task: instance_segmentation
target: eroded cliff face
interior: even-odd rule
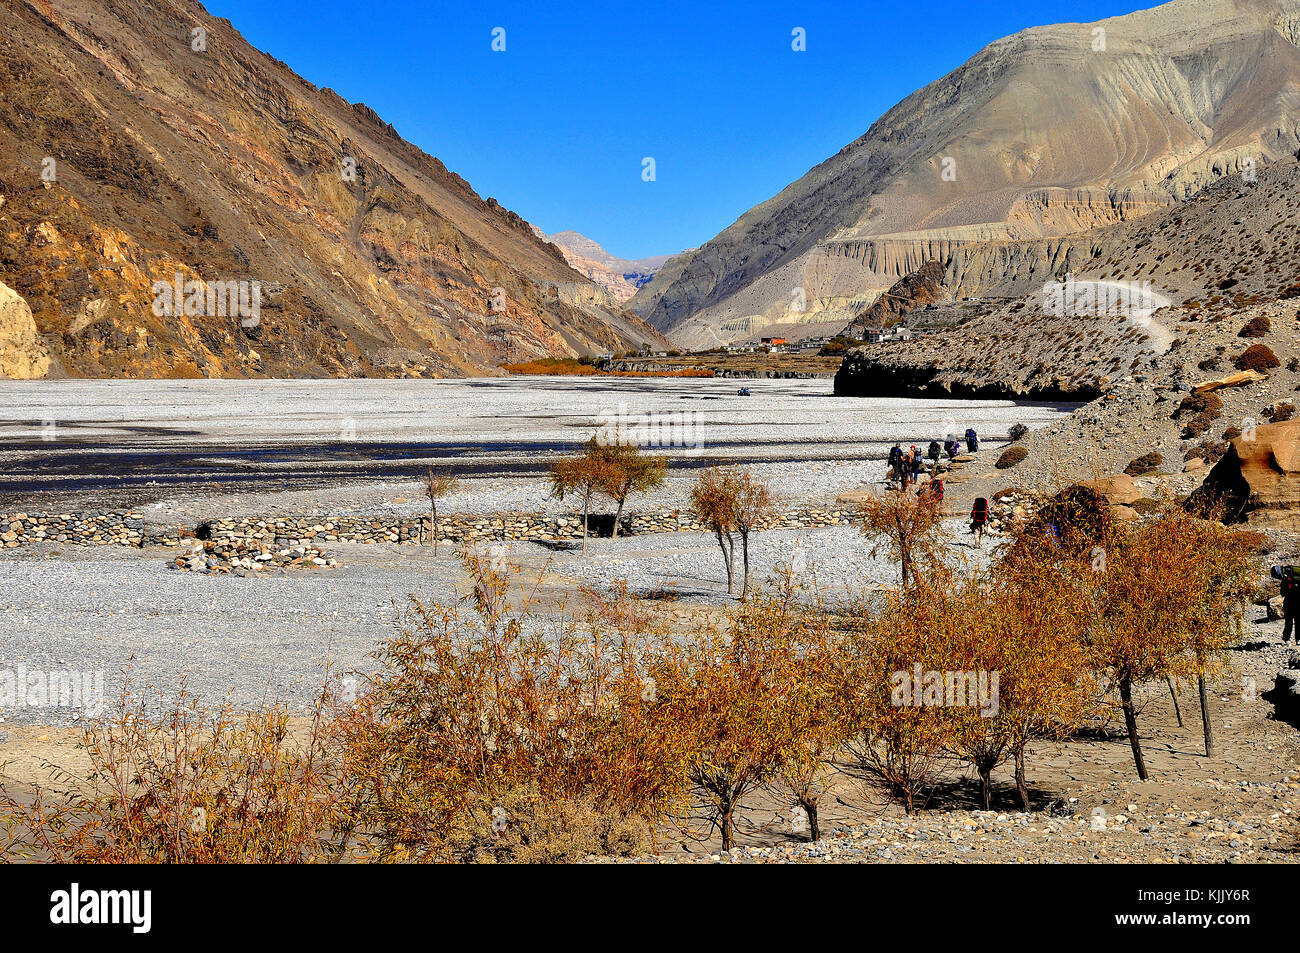
[[[1251,313],[1268,317],[1270,332],[1291,339],[1300,299],[1300,248],[1294,224],[1300,220],[1300,165],[1294,159],[1261,169],[1253,179],[1225,178],[1208,186],[1183,203],[1156,214],[1071,238],[978,244],[954,251],[939,286],[956,300],[911,307],[917,288],[938,299],[936,262],[894,286],[910,310],[907,319],[928,332],[911,341],[873,344],[848,353],[836,378],[836,393],[845,395],[1088,400],[1122,380],[1185,364],[1199,372],[1226,362],[1226,348],[1191,355],[1180,347],[1206,327],[1227,328],[1233,336]],[[873,310],[887,321],[889,309],[883,305]],[[1244,339],[1232,338],[1237,348],[1245,348]],[[966,292],[985,296],[966,301]]]
[[[185,0],[35,3],[0,0],[0,277],[26,300],[51,359],[68,374],[92,376],[442,376],[482,373],[507,360],[625,349],[664,339],[576,272],[517,215],[477,195],[465,181],[403,139],[371,110],[304,81],[281,63],[251,48],[230,24]],[[159,287],[190,283],[201,306],[160,307]],[[259,303],[255,317],[221,305],[212,290],[229,286]]]
[[[845,321],[894,282],[932,259],[953,266],[968,291],[1023,278],[1032,262],[1039,273],[1088,243],[1090,233],[1163,211],[1217,180],[1292,158],[1300,144],[1300,51],[1295,42],[1300,0],[1177,0],[1160,7],[1098,22],[1035,28],[995,42],[954,72],[901,101],[858,139],[643,287],[629,304],[651,323],[685,345],[753,336],[774,323]],[[792,290],[800,288],[809,308],[791,318]]]

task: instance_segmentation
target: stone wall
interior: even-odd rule
[[[0,543],[5,548],[14,548],[26,543],[41,542],[62,542],[93,545],[126,545],[140,547],[146,541],[142,514],[134,512],[86,512],[55,514],[0,514]]]
[[[94,512],[75,514],[0,514],[0,541],[6,549],[41,541],[89,545],[176,546],[192,534],[204,539],[258,541],[282,546],[315,543],[413,543],[428,538],[429,518],[389,514],[370,516],[335,516],[303,515],[230,517],[211,520],[192,528],[145,526],[143,515],[135,512]],[[438,539],[456,543],[520,540],[555,541],[582,537],[581,516],[512,513],[508,514],[453,514],[438,517]],[[854,522],[855,509],[798,507],[758,524],[758,530],[844,525]],[[673,510],[625,515],[620,533],[630,535],[683,531],[706,531],[686,512]]]

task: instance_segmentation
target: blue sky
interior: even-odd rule
[[[460,174],[484,197],[491,196],[548,232],[575,228],[621,257],[636,258],[697,246],[866,131],[872,122],[901,98],[959,65],[989,42],[1029,26],[1059,22],[1087,22],[1156,4],[1139,0],[1048,0],[1031,4],[992,0],[871,0],[814,4],[705,0],[691,5],[668,2],[602,3],[386,2],[207,0],[211,14],[228,17],[252,44],[281,59],[311,82],[371,106],[404,136]],[[495,27],[505,28],[505,52],[490,49]],[[792,30],[805,29],[806,51],[792,51]],[[655,181],[642,180],[642,159],[655,158]]]

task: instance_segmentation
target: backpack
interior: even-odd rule
[[[986,498],[975,498],[972,514],[972,521],[978,523],[983,523],[987,522],[988,516],[988,504]]]
[[[1284,597],[1300,596],[1300,567],[1293,566],[1280,567],[1281,593]]]

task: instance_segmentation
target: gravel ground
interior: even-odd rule
[[[114,548],[19,549],[0,554],[0,590],[7,594],[0,612],[0,670],[103,672],[106,697],[119,693],[128,669],[133,684],[173,693],[184,676],[189,690],[211,700],[229,698],[238,709],[284,701],[295,714],[308,712],[329,664],[337,674],[371,669],[367,655],[390,633],[399,608],[413,592],[426,601],[453,602],[468,586],[452,547],[443,547],[436,559],[426,547],[348,544],[330,549],[344,564],[337,570],[298,570],[246,578],[181,572],[167,567],[176,550],[159,547],[144,552]],[[530,542],[507,546],[506,558],[521,565],[521,581],[543,579],[553,592],[569,591],[579,582],[603,589],[626,577],[632,593],[673,590],[681,607],[729,604],[721,555],[713,538],[696,532],[591,540],[586,557],[577,548],[554,551]],[[893,582],[895,569],[884,556],[871,557],[867,542],[854,528],[758,532],[751,541],[754,582],[767,580],[777,564],[794,561],[810,588],[831,600]],[[63,723],[79,713],[65,709],[0,709],[0,719],[15,723]],[[952,557],[982,559],[995,544],[987,538],[980,554],[968,534],[956,537]],[[954,521],[950,531],[963,535],[965,528]]]
[[[641,594],[660,591],[674,592],[681,598],[717,604],[727,603],[724,561],[714,536],[698,533],[674,533],[615,540],[590,540],[587,556],[573,550],[556,553],[552,571],[598,588],[609,589],[616,582],[626,578],[630,592]],[[897,567],[881,553],[873,558],[870,543],[856,527],[832,527],[823,529],[777,530],[751,536],[751,569],[753,582],[760,584],[771,579],[778,566],[789,565],[807,587],[829,601],[842,600],[878,587],[897,584]],[[944,525],[953,543],[948,551],[954,561],[983,562],[998,544],[993,536],[987,536],[978,550],[966,524],[953,519]],[[737,574],[741,571],[740,554],[736,555]]]
[[[167,698],[186,677],[188,690],[214,704],[227,697],[239,709],[283,701],[295,712],[308,712],[330,663],[336,673],[369,669],[367,655],[386,634],[408,592],[441,599],[454,598],[460,568],[450,556],[436,560],[410,547],[398,556],[385,547],[357,545],[332,549],[346,563],[340,570],[291,572],[259,578],[217,577],[171,570],[165,565],[175,550],[67,549],[60,556],[32,553],[0,557],[0,590],[6,594],[0,613],[0,673],[21,665],[38,672],[102,672],[105,698],[116,698],[128,672],[135,687],[151,686]],[[0,722],[63,724],[79,713],[71,709],[0,708]]]
[[[541,474],[549,462],[590,436],[602,421],[635,429],[645,415],[691,414],[690,447],[670,445],[662,450],[682,473],[715,462],[762,462],[780,489],[794,497],[821,500],[875,477],[892,442],[918,443],[972,426],[993,441],[1014,423],[1040,428],[1069,413],[1073,406],[989,401],[866,399],[832,396],[829,379],[748,381],[752,397],[739,397],[736,380],[521,377],[454,381],[79,381],[0,382],[0,509],[103,505],[143,507],[151,518],[187,521],[217,512],[370,512],[422,506],[416,478],[430,466],[446,467],[464,478],[463,491],[445,502],[449,511],[535,511],[548,506]],[[653,504],[680,505],[683,483],[675,478]]]

